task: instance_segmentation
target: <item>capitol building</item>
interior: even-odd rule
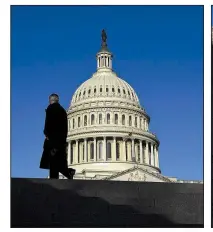
[[[74,179],[123,181],[140,181],[163,182],[184,182],[195,183],[199,181],[185,181],[172,177],[168,177],[161,174],[160,164],[159,159],[160,155],[159,151],[160,143],[158,137],[149,130],[150,117],[146,111],[141,105],[137,94],[131,86],[124,80],[117,76],[113,69],[113,55],[109,49],[107,43],[107,37],[104,29],[102,32],[102,42],[100,51],[96,54],[97,68],[96,72],[87,80],[78,87],[73,96],[68,111],[67,109],[68,119],[67,153],[69,167],[74,168],[76,172]],[[60,178],[64,178],[61,174]]]

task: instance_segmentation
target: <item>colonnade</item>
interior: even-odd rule
[[[118,137],[107,137],[103,137],[85,138],[84,139],[72,140],[68,142],[68,164],[74,164],[92,162],[110,161],[114,162],[118,161],[129,162],[134,162],[142,164],[146,164],[160,168],[159,167],[158,147],[156,143],[145,140],[135,139],[134,138],[130,139]]]

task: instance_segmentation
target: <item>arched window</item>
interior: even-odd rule
[[[84,118],[84,126],[87,126],[87,115],[85,115]]]
[[[91,116],[91,125],[94,125],[95,118],[93,113]]]
[[[118,93],[120,93],[120,88],[118,88]]]
[[[110,114],[108,112],[107,117],[107,124],[110,124]]]
[[[102,93],[102,86],[100,89],[100,93]]]
[[[118,114],[115,114],[115,124],[118,124]]]
[[[83,96],[85,96],[85,91],[84,89]]]
[[[125,89],[123,89],[123,94],[126,94]]]
[[[115,91],[114,86],[112,89],[113,94]]]
[[[94,90],[94,94],[96,94],[96,87]]]
[[[81,91],[79,94],[79,99],[81,95]]]
[[[129,116],[129,126],[132,126],[132,118],[133,117]]]
[[[80,117],[78,117],[78,127],[80,127]]]
[[[125,115],[122,115],[122,125],[125,125]]]
[[[120,159],[120,143],[118,141],[116,144],[116,158],[117,160]]]
[[[73,117],[73,130],[75,127],[75,119]]]
[[[137,127],[137,117],[135,117],[135,127]]]
[[[107,143],[106,151],[107,159],[111,159],[111,144],[112,143],[108,142]]]
[[[99,124],[102,124],[102,114],[99,114]]]
[[[109,90],[107,86],[106,89],[107,94]]]
[[[91,92],[91,91],[89,88],[88,93],[89,96]]]
[[[103,158],[103,142],[100,142],[99,145],[99,153],[98,156],[99,154],[99,159],[102,160]]]
[[[93,161],[94,157],[94,144],[93,141],[90,145],[90,159],[92,159]]]

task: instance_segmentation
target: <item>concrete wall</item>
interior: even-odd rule
[[[11,227],[203,227],[203,184],[198,184],[155,183],[147,182],[129,182],[115,181],[63,180],[32,179],[24,179],[12,178],[11,183]]]

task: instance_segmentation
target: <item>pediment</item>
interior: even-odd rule
[[[135,167],[137,168],[132,168],[118,173],[107,178],[109,180],[126,181],[130,181],[155,182],[174,182],[169,179],[165,177],[160,174],[149,172],[151,171],[144,170],[141,168],[139,168]]]

